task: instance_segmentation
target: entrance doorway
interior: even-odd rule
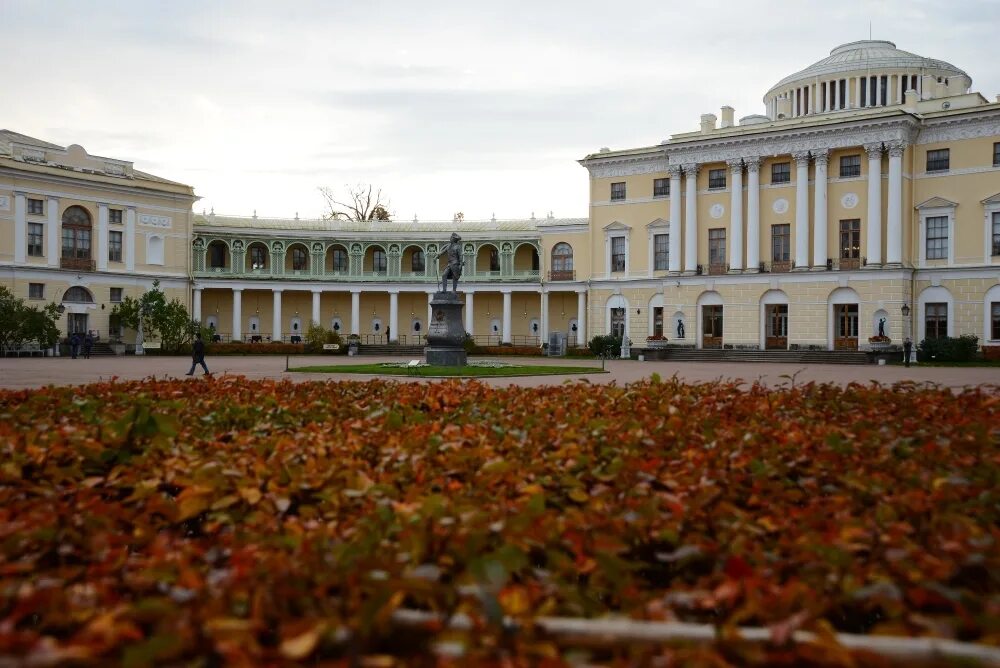
[[[723,305],[703,305],[702,310],[703,336],[702,343],[702,349],[721,349],[723,337]]]
[[[835,324],[834,350],[858,350],[858,304],[853,304],[833,304]]]
[[[787,338],[788,334],[788,304],[768,304],[765,308],[766,327],[765,336],[765,349],[770,350],[783,350],[787,349],[788,342]]]
[[[625,308],[611,308],[611,334],[618,338],[623,338],[625,334]]]
[[[68,335],[71,335],[75,333],[82,334],[86,334],[88,330],[88,315],[85,313],[80,314],[72,313],[68,315]]]

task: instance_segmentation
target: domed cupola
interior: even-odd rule
[[[898,49],[893,42],[881,40],[864,40],[840,45],[832,50],[829,56],[780,81],[768,91],[764,98],[769,117],[775,119],[869,107],[893,106],[904,103],[906,90],[916,90],[921,99],[965,94],[973,84],[968,74],[947,62],[921,56]]]

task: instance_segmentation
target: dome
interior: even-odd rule
[[[810,82],[844,72],[900,70],[912,71],[917,70],[929,74],[946,77],[953,76],[963,76],[971,86],[971,78],[962,70],[947,62],[921,56],[898,49],[893,42],[884,40],[862,40],[841,45],[833,49],[829,56],[796,73],[784,78],[771,88],[765,98],[795,82]]]

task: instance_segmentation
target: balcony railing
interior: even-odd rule
[[[856,270],[861,268],[865,263],[865,258],[833,258],[828,261],[828,269],[841,271],[850,270]]]
[[[708,265],[708,275],[719,275],[726,274],[729,269],[729,265],[722,263],[714,263]]]
[[[774,273],[783,273],[790,272],[794,266],[794,262],[790,260],[772,260],[769,264],[767,271]]]
[[[60,268],[79,271],[95,271],[95,260],[87,258],[64,257],[66,256],[60,258]]]
[[[234,271],[228,266],[223,267],[209,267],[193,272],[196,277],[209,278],[253,279],[258,278],[277,278],[288,280],[357,281],[361,280],[378,281],[396,281],[426,283],[438,283],[441,279],[440,273],[404,272],[393,276],[386,270],[378,271],[367,270],[357,273],[324,269],[319,273],[314,274],[309,270],[287,270],[277,274],[268,269],[247,269]],[[513,281],[539,281],[542,273],[538,270],[516,270],[508,274],[498,271],[464,272],[461,281],[488,281],[492,282]]]
[[[576,280],[575,275],[575,270],[550,270],[548,273],[548,281],[572,281]]]

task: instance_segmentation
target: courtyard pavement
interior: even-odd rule
[[[609,373],[601,374],[480,379],[495,386],[544,386],[582,379],[592,383],[628,383],[647,378],[655,372],[665,379],[675,375],[684,381],[693,382],[732,380],[750,383],[757,381],[771,387],[789,385],[793,376],[796,384],[815,381],[840,384],[877,382],[886,385],[904,381],[935,384],[955,389],[977,385],[1000,387],[1000,370],[996,367],[923,367],[918,365],[908,368],[897,366],[757,363],[725,363],[610,360],[604,364]],[[81,359],[61,358],[0,358],[0,388],[17,389],[37,388],[49,385],[80,385],[116,377],[123,380],[154,378],[184,379],[190,364],[190,357],[133,357]],[[321,374],[285,372],[285,356],[219,356],[206,359],[209,367],[215,376],[238,375],[253,379],[290,379],[294,381],[327,380],[363,380],[375,377],[352,374]],[[332,365],[406,361],[400,357],[291,356],[289,366]],[[602,367],[598,360],[502,357],[503,361],[532,364]],[[433,382],[433,379],[385,376],[406,382]],[[202,370],[199,366],[194,379],[201,378]]]

